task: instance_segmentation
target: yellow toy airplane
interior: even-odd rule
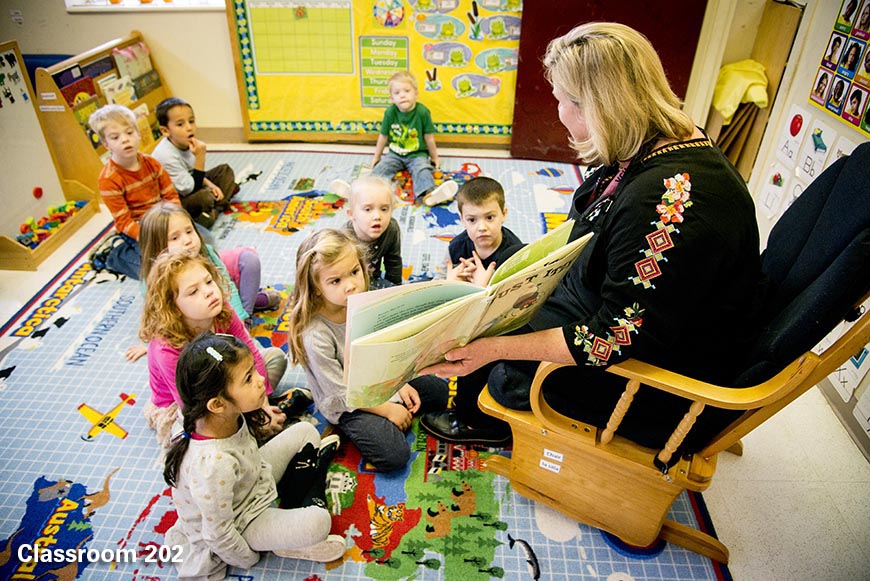
[[[85,441],[91,441],[96,435],[104,430],[113,435],[122,439],[126,438],[127,432],[114,421],[116,417],[125,404],[134,405],[136,394],[128,395],[120,392],[119,396],[122,401],[110,411],[104,414],[92,408],[86,404],[81,404],[77,409],[93,426],[86,434],[80,437]]]

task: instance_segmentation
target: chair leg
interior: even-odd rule
[[[726,546],[713,536],[672,520],[665,520],[659,537],[666,541],[724,564],[728,564],[729,552]]]
[[[485,460],[486,469],[496,474],[504,477],[510,479],[510,459],[499,455],[491,455]]]
[[[737,456],[741,456],[742,458],[743,452],[743,445],[742,440],[737,440],[733,445],[726,449],[726,451],[731,453]]]

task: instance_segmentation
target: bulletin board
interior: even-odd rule
[[[809,95],[809,102],[866,136],[870,137],[870,0],[843,0],[829,38],[819,60],[819,64]]]
[[[30,217],[41,217],[49,206],[63,204],[66,200],[41,128],[33,103],[33,94],[28,75],[16,42],[0,42],[0,135],[16,137],[0,139],[0,157],[4,163],[4,170],[0,171],[0,190],[3,194],[3,217],[0,221],[0,233],[13,239],[19,232],[19,225]]]
[[[395,71],[408,70],[418,79],[419,101],[430,109],[439,142],[457,144],[509,144],[511,133],[522,7],[522,0],[227,0],[227,12],[246,136],[249,141],[345,141],[374,142],[390,97],[386,81]]]

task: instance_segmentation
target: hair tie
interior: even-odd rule
[[[221,362],[223,361],[223,357],[214,347],[210,346],[206,348],[206,352],[214,358],[217,362]]]
[[[186,432],[187,431],[182,431],[181,434],[181,438],[186,439],[190,439],[191,437],[190,433]]]

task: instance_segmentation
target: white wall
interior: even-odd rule
[[[172,92],[193,103],[199,126],[210,128],[242,128],[242,120],[226,15],[224,11],[198,11],[95,13],[67,13],[63,0],[2,0],[0,12],[0,41],[16,39],[22,53],[61,54],[78,54],[116,38],[126,36],[132,29],[140,30],[152,51],[153,57]],[[24,22],[19,26],[11,21],[9,10],[21,10]]]

